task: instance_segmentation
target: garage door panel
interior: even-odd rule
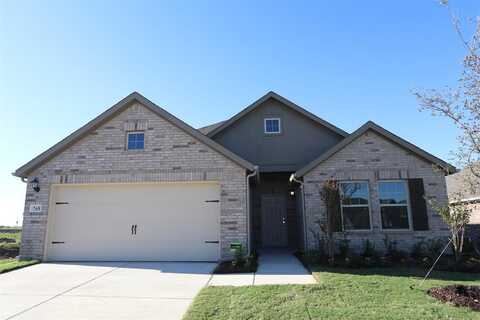
[[[216,261],[219,257],[219,244],[204,242],[219,240],[219,225],[220,203],[206,201],[219,199],[220,189],[218,184],[208,183],[185,183],[181,184],[153,184],[82,186],[62,186],[55,189],[55,202],[68,203],[55,205],[53,215],[49,219],[49,243],[46,256],[51,260],[101,260]],[[131,225],[137,225],[136,234],[132,234]]]

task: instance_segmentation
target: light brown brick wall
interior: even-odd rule
[[[436,170],[431,164],[402,148],[373,131],[370,130],[304,176],[304,184],[307,230],[307,242],[310,249],[318,246],[313,233],[322,234],[315,221],[325,221],[325,207],[320,197],[320,192],[323,182],[331,176],[338,180],[365,180],[369,181],[370,201],[370,213],[372,217],[372,231],[362,231],[339,233],[335,235],[340,239],[351,239],[350,245],[358,251],[363,249],[365,238],[373,241],[378,250],[383,250],[385,235],[388,235],[389,239],[397,241],[400,249],[410,250],[413,244],[423,239],[427,240],[431,238],[444,237],[449,235],[448,227],[428,204],[429,231],[382,231],[377,185],[377,180],[419,178],[423,179],[426,197],[443,203],[447,202],[446,184],[444,175]]]
[[[247,240],[246,197],[246,173],[244,169],[169,122],[158,116],[137,102],[34,171],[29,178],[38,177],[40,181],[41,192],[34,192],[29,184],[27,189],[24,215],[21,254],[24,258],[43,259],[45,233],[47,225],[50,190],[51,184],[74,183],[127,183],[177,181],[219,181],[221,188],[221,235],[222,259],[230,257],[229,246],[230,241],[239,241],[245,244]],[[126,130],[130,122],[138,120],[145,126],[145,150],[137,151],[125,151]],[[42,204],[42,212],[38,214],[29,214],[30,204]]]

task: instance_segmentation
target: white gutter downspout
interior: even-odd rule
[[[246,193],[247,219],[247,254],[250,255],[251,253],[251,239],[250,235],[251,231],[250,207],[250,188],[249,186],[250,178],[255,177],[258,173],[258,166],[254,166],[254,171],[250,174],[247,175],[246,180]]]
[[[308,250],[307,238],[306,223],[306,212],[305,199],[304,182],[300,180],[299,180],[295,177],[295,173],[293,173],[290,177],[290,182],[294,181],[300,184],[301,193],[302,201],[302,211],[303,223],[304,251]]]

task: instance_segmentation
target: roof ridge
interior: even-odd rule
[[[273,91],[268,91],[267,93],[255,101],[227,120],[221,125],[208,133],[209,138],[214,136],[225,129],[238,120],[258,107],[263,103],[269,99],[272,98],[280,102],[296,111],[310,119],[315,122],[323,126],[344,137],[348,137],[348,133],[325,120],[319,117],[302,107],[282,96]]]

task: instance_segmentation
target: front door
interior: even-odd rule
[[[261,227],[262,233],[262,243],[263,247],[288,247],[288,231],[286,207],[286,200],[284,194],[271,194],[269,195],[262,195],[261,200],[261,207],[262,223]]]

